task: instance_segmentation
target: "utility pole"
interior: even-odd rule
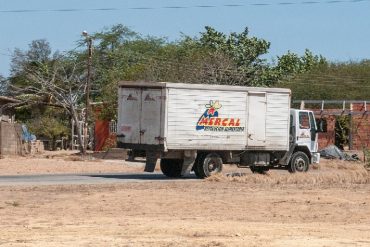
[[[86,153],[88,145],[88,129],[89,121],[90,113],[89,115],[90,107],[90,93],[91,75],[91,71],[92,51],[92,37],[86,32],[88,31],[83,31],[82,34],[86,39],[87,44],[88,48],[87,67],[86,89],[86,101],[85,106],[86,104],[85,115],[84,138],[84,152]]]

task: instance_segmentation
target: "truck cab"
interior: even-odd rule
[[[318,153],[318,133],[324,131],[320,128],[318,128],[314,115],[312,111],[306,110],[290,109],[290,152],[293,154],[289,162],[294,162],[294,157],[297,152],[300,152],[301,156],[302,156],[302,153],[306,155],[309,161],[309,164],[315,163],[319,163],[320,157],[320,153]],[[307,167],[299,167],[299,164],[297,164],[299,168],[306,170],[309,168]],[[287,167],[291,170],[293,168]],[[300,156],[301,162],[302,158]],[[300,169],[296,171],[301,171]],[[288,165],[291,166],[291,163]]]

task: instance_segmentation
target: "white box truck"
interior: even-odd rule
[[[117,135],[117,146],[121,148],[146,151],[146,162],[145,171],[153,173],[156,163],[159,158],[161,171],[168,177],[179,177],[187,175],[192,171],[200,178],[204,178],[221,171],[223,164],[229,163],[236,164],[240,167],[248,167],[254,172],[263,173],[271,169],[286,169],[292,172],[307,172],[311,163],[318,163],[320,158],[317,148],[318,129],[312,111],[290,109],[291,93],[290,89],[250,87],[224,85],[190,84],[163,82],[132,82],[127,81],[119,83]]]

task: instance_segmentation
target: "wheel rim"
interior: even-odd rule
[[[209,172],[212,172],[216,170],[218,166],[217,165],[215,161],[213,160],[211,160],[208,165],[208,168]]]
[[[219,162],[218,157],[210,157],[207,161],[206,165],[207,169],[210,174],[213,173],[215,173],[219,171],[221,166],[221,162]]]
[[[306,161],[301,157],[299,157],[295,160],[294,165],[297,171],[304,171],[306,166]]]

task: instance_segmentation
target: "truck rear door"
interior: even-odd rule
[[[141,96],[141,89],[137,88],[122,88],[120,94],[119,113],[120,111],[118,122],[119,126],[118,127],[119,135],[123,135],[125,143],[140,144],[140,132],[141,126],[140,128]]]
[[[163,121],[162,123],[163,113],[162,103],[166,97],[162,96],[162,89],[142,88],[122,88],[120,96],[118,127],[119,133],[118,133],[123,143],[136,144],[145,144],[150,145],[159,144],[163,144]]]
[[[161,134],[162,104],[162,90],[160,89],[142,89],[142,98],[141,103],[142,101],[141,119],[140,142],[143,144],[161,144],[163,138]]]

